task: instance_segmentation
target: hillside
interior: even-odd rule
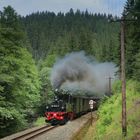
[[[94,119],[96,118],[97,119],[93,121],[93,124],[88,126],[88,127],[84,129],[78,137],[80,136],[81,140],[127,140],[139,140],[140,136],[140,90],[140,83],[139,83],[135,81],[128,81],[127,84],[127,88],[126,92],[127,98],[126,96],[127,102],[127,137],[123,138],[122,136],[121,121],[122,123],[121,116],[121,110],[122,106],[121,102],[121,90],[120,81],[119,81],[115,83],[113,88],[114,94],[111,98],[107,98],[104,100],[102,102],[98,110],[97,116],[94,117]]]
[[[119,56],[119,48],[118,50],[119,44],[118,36],[119,30],[119,24],[117,23],[110,23],[109,24],[108,19],[113,18],[118,18],[116,17],[112,17],[112,15],[100,14],[92,14],[87,12],[89,11],[83,12],[82,12],[78,10],[75,12],[71,9],[70,10],[67,14],[62,13],[54,14],[56,13],[45,11],[47,12],[40,12],[34,13],[23,18],[22,19],[25,29],[26,29],[30,44],[31,44],[31,51],[33,55],[36,60],[44,58],[51,54],[55,54],[61,56],[62,56],[73,51],[79,51],[83,50],[87,53],[94,56],[94,57],[100,61],[113,61],[118,62]]]
[[[109,63],[109,62],[117,64],[119,71],[115,74],[118,74],[118,79],[120,79],[121,60],[120,53],[121,52],[120,45],[120,33],[121,27],[118,18],[111,15],[96,13],[90,13],[87,11],[83,12],[79,10],[74,12],[72,8],[71,10],[65,14],[61,12],[57,13],[47,11],[32,13],[22,18],[11,6],[6,6],[0,13],[0,137],[6,136],[29,127],[37,117],[44,115],[46,104],[52,101],[54,95],[50,78],[50,74],[52,73],[52,69],[56,61],[57,60],[73,52],[85,51],[86,56],[92,60],[95,58],[99,63]],[[139,119],[140,75],[140,0],[127,0],[125,5],[123,14],[125,31],[124,29],[125,55],[125,61],[126,67],[125,67],[127,86],[127,102],[128,124],[128,139],[135,139],[139,134]],[[107,139],[114,137],[120,139],[121,135],[121,99],[120,84],[116,84],[116,86],[112,96],[103,101],[99,109],[99,119],[96,128],[97,131],[94,137],[103,139],[103,137]],[[99,86],[103,80],[101,76],[101,80],[98,80]],[[87,70],[90,70],[86,65],[82,66]],[[77,67],[81,60],[73,66]],[[111,18],[115,22],[109,22]],[[78,72],[78,80],[81,79]],[[71,69],[73,72],[73,67],[69,65]],[[88,80],[91,85],[93,83],[89,80]],[[72,81],[70,76],[69,81]],[[103,68],[100,69],[102,73]],[[102,74],[98,73],[100,77]],[[63,74],[58,76],[64,76]]]

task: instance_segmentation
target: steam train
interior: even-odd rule
[[[54,95],[56,95],[53,102],[52,103],[47,105],[46,108],[45,116],[46,120],[44,120],[48,123],[51,123],[52,125],[57,124],[64,124],[69,120],[73,120],[73,119],[78,117],[90,111],[89,102],[89,100],[93,99],[93,100],[97,102],[99,100],[98,98],[94,98],[85,96],[79,96],[68,94],[61,94],[60,92],[56,94]],[[95,107],[93,109],[95,110],[97,106],[93,106]]]

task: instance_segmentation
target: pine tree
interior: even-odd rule
[[[109,17],[113,18],[112,15],[106,16],[107,15],[95,14],[90,14],[87,10],[84,12],[79,11],[81,10],[77,10],[75,13],[73,9],[69,9],[71,10],[69,12],[65,14],[60,12],[56,15],[53,13],[49,12],[45,12],[35,13],[28,16],[24,18],[22,18],[22,20],[28,33],[28,36],[32,46],[32,53],[35,59],[37,60],[43,58],[49,54],[54,53],[58,54],[63,55],[70,52],[75,51],[85,50],[88,53],[92,55],[97,56],[97,59],[103,61],[111,60],[115,62],[117,61],[118,63],[118,60],[113,58],[108,58],[109,56],[112,57],[118,54],[116,51],[118,50],[114,47],[119,47],[118,35],[119,27],[117,23],[111,24],[107,22]],[[110,50],[109,46],[112,47],[112,53]],[[107,53],[109,52],[110,54]]]
[[[128,0],[126,4],[124,13],[125,15],[126,20],[129,19],[133,20],[130,22],[128,22],[126,21],[126,52],[126,73],[128,78],[133,78],[138,79],[140,78],[136,77],[137,73],[139,73],[138,70],[138,64],[136,63],[139,63],[138,58],[140,51],[140,37],[139,39],[140,33],[140,2],[139,0],[133,1],[135,0]],[[137,72],[136,70],[137,68]]]

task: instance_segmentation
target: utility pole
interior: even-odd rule
[[[122,135],[125,137],[127,134],[127,125],[126,121],[127,123],[126,119],[127,121],[126,115],[127,117],[126,112],[126,88],[125,73],[125,23],[123,22],[127,21],[131,21],[132,20],[128,20],[124,19],[124,15],[122,15],[122,18],[114,21],[111,20],[111,22],[120,22],[121,26],[121,79],[122,85],[121,83],[122,87]]]
[[[137,17],[134,17],[134,19],[125,19],[125,15],[122,15],[122,18],[115,21],[110,20],[112,21],[110,22],[120,22],[121,26],[121,74],[122,90],[122,134],[124,137],[127,136],[127,121],[126,106],[126,87],[125,72],[125,21],[128,22],[130,22],[137,21]],[[133,11],[130,11],[132,14],[133,12]],[[135,0],[134,0],[134,4],[135,4]],[[135,13],[136,13],[138,12],[134,12]]]
[[[111,83],[111,79],[114,79],[110,77],[108,78],[109,80],[109,94],[110,96],[112,92]]]
[[[123,14],[122,17],[120,20],[117,21],[120,21],[121,25],[121,74],[122,90],[122,133],[124,137],[127,136],[127,121],[126,106],[126,85],[125,70],[125,21],[128,22],[136,21],[138,19],[125,19]]]
[[[126,119],[127,121],[126,114],[126,87],[125,72],[125,29],[124,18],[122,15],[122,18],[120,22],[121,22],[121,73],[122,89],[122,132],[123,136],[126,136],[127,134],[127,126],[126,121],[127,123]]]
[[[110,96],[112,92],[111,79],[113,79],[113,78],[109,76],[107,79],[109,80],[108,83],[107,87],[108,86],[107,88],[108,90],[108,94],[106,94]]]

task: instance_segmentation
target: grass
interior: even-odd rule
[[[89,126],[88,130],[82,138],[81,140],[92,140],[94,138],[95,132],[96,120],[91,124],[93,125],[89,125]]]
[[[83,128],[81,128],[79,132],[75,133],[77,134],[73,136],[72,140],[83,140],[84,135],[88,132],[88,129],[90,125],[90,121],[88,121]]]
[[[92,115],[93,117],[92,121],[91,119],[89,120],[88,121],[85,125],[85,126],[80,129],[80,131],[77,131],[79,132],[75,135],[74,136],[72,139],[73,140],[91,140],[93,138],[94,134],[95,130],[94,132],[97,118],[97,115],[95,111]]]
[[[45,125],[46,124],[45,119],[44,117],[40,117],[34,122],[34,126],[38,126]]]
[[[127,98],[126,96],[127,104],[127,137],[123,138],[122,136],[121,123],[121,111],[122,105],[120,87],[120,83],[117,83],[115,86],[114,84],[114,89],[113,89],[115,94],[111,97],[104,100],[100,106],[99,110],[98,111],[98,116],[99,118],[93,127],[89,127],[88,131],[82,140],[130,140],[134,139],[135,140],[136,134],[137,136],[140,131],[140,87],[140,83],[133,81],[128,81],[127,84],[126,92]]]

